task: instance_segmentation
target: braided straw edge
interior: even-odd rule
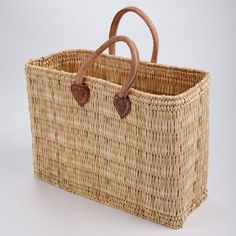
[[[146,92],[132,88],[130,90],[130,94],[134,99],[140,100],[142,97],[142,102],[146,104],[150,104],[154,105],[161,104],[164,106],[174,108],[178,108],[187,103],[185,101],[189,101],[195,98],[198,94],[199,90],[203,91],[209,88],[210,80],[211,76],[208,72],[201,70],[187,68],[183,67],[171,66],[164,65],[152,63],[144,61],[140,61],[140,66],[145,66],[152,70],[156,69],[157,67],[161,70],[165,70],[169,69],[177,72],[181,72],[193,74],[198,73],[204,75],[199,82],[189,89],[179,94],[175,95],[160,95]],[[86,50],[78,49],[76,50],[70,50],[60,51],[56,53],[51,54],[45,57],[41,57],[27,61],[25,65],[25,72],[34,74],[40,70],[49,75],[53,74],[58,76],[58,78],[54,78],[57,80],[62,77],[65,79],[65,83],[71,83],[76,77],[76,73],[68,72],[50,68],[44,67],[38,64],[54,58],[61,57],[66,54],[74,53],[85,54],[91,54],[95,52],[92,50]],[[105,60],[113,59],[119,61],[130,63],[131,61],[129,58],[110,55],[102,54],[99,56]],[[122,87],[115,83],[105,80],[93,77],[94,76],[85,76],[87,80],[94,81],[96,80],[101,81],[105,84],[115,86],[120,89]],[[121,68],[129,71],[131,67],[127,66],[126,68]],[[143,73],[141,69],[139,69],[139,73]]]

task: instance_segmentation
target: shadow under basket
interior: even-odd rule
[[[70,87],[79,68],[93,51],[83,50],[73,50],[61,52],[45,57],[27,62],[25,67],[26,73],[33,145],[34,169],[36,175],[40,178],[59,187],[108,205],[173,228],[181,228],[188,215],[207,197],[208,149],[208,108],[209,74],[203,71],[159,65],[153,63],[141,62],[139,68],[137,78],[133,87],[128,95],[132,105],[130,113],[124,119],[120,118],[113,104],[114,95],[119,91],[130,70],[131,60],[119,57],[104,55],[100,55],[88,70],[84,80],[90,90],[89,102],[83,107],[79,107],[72,95]]]

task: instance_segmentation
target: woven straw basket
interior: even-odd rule
[[[158,40],[155,28],[148,17],[141,10],[134,7],[129,7],[118,12],[113,21],[110,33],[110,39],[95,51],[83,50],[74,50],[61,52],[27,62],[25,69],[26,73],[33,143],[34,169],[36,175],[40,178],[59,187],[108,205],[173,228],[181,228],[187,216],[207,197],[208,136],[208,104],[209,74],[203,71],[159,65],[155,63],[157,58],[158,46]],[[124,36],[115,36],[120,19],[125,12],[134,11],[143,18],[151,30],[154,42],[152,59],[152,63],[140,62],[136,46],[131,40]],[[110,54],[115,54],[114,43],[122,40],[127,43],[131,51],[132,59],[127,59],[111,55],[101,54],[106,48],[110,46]]]

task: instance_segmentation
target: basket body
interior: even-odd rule
[[[34,169],[35,173],[39,178],[72,192],[173,228],[181,228],[187,216],[207,197],[208,134],[208,96],[209,80],[207,72],[163,66],[142,62],[134,88],[130,92],[129,96],[132,106],[131,111],[125,119],[121,119],[115,109],[113,102],[114,95],[128,75],[130,67],[130,60],[117,57],[101,55],[90,68],[84,81],[90,88],[90,101],[82,108],[78,105],[71,94],[70,86],[75,77],[78,68],[91,53],[90,51],[77,50],[63,52],[28,62],[26,66],[26,72],[33,145]]]

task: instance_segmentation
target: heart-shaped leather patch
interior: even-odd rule
[[[113,102],[121,118],[123,118],[130,112],[131,108],[131,103],[128,97],[120,97],[117,93],[114,98],[114,101]]]
[[[79,105],[83,107],[88,101],[89,100],[90,92],[89,87],[85,84],[80,85],[75,83],[74,82],[71,86],[71,91],[75,99],[78,103]]]

